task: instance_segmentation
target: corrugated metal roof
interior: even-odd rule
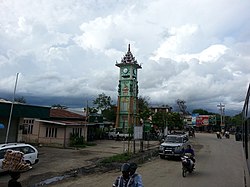
[[[81,115],[77,113],[71,112],[64,109],[50,109],[50,118],[64,118],[64,119],[68,118],[73,119],[71,118],[85,120],[85,116],[83,115]]]

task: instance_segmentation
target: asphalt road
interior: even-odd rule
[[[236,142],[232,136],[230,139],[217,139],[215,134],[197,133],[195,138],[190,138],[191,141],[196,153],[196,169],[194,173],[188,174],[186,178],[182,177],[180,160],[171,160],[155,158],[139,166],[138,171],[142,176],[145,187],[161,187],[165,186],[174,187],[190,186],[199,187],[244,187],[243,159],[242,152],[242,142]],[[82,150],[43,148],[39,149],[40,154],[40,162],[31,170],[22,174],[20,180],[23,186],[27,186],[27,180],[30,184],[34,184],[38,181],[52,178],[55,176],[59,176],[61,172],[92,164],[98,159],[120,153],[127,148],[123,142],[109,141],[100,141],[97,146],[89,147]],[[60,182],[48,185],[48,186],[59,187],[107,187],[111,186],[116,177],[121,174],[118,169],[103,173],[96,173],[88,175],[79,175],[63,180]],[[0,187],[7,187],[7,182],[10,176],[2,175],[0,178]],[[153,144],[156,145],[157,141]]]
[[[161,187],[165,186],[174,187],[182,187],[186,186],[201,187],[245,187],[243,176],[244,176],[242,162],[242,142],[236,142],[231,136],[231,139],[217,139],[215,134],[205,134],[197,134],[195,139],[192,140],[195,150],[197,163],[195,172],[191,174],[188,174],[186,178],[182,177],[180,161],[163,159],[158,158],[139,166],[138,171],[143,176],[143,182],[145,187]],[[77,177],[72,180],[62,182],[51,186],[70,187],[80,187],[84,186],[89,187],[109,187],[118,175],[121,173],[118,170],[105,173],[101,173],[85,176]]]

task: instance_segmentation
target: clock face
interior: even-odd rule
[[[127,74],[128,73],[128,69],[126,68],[124,68],[123,71],[124,74]]]

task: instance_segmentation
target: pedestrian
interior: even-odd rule
[[[134,163],[130,163],[130,182],[132,185],[132,187],[143,187],[142,178],[142,176],[140,174],[136,173],[137,168],[137,164],[133,162]]]
[[[129,184],[130,176],[130,167],[129,163],[124,163],[121,167],[121,169],[122,175],[118,176],[112,186],[113,187],[133,187]]]
[[[17,181],[20,177],[20,172],[11,172],[9,173],[11,177],[11,178],[8,183],[8,187],[22,187],[21,183]]]

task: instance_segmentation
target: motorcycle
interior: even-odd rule
[[[188,137],[195,137],[195,135],[194,131],[189,131],[188,135],[190,136]]]
[[[217,132],[216,134],[218,139],[221,139],[222,138],[220,132]]]
[[[229,133],[227,130],[225,133],[225,136],[228,140],[230,138]]]
[[[181,157],[182,163],[182,176],[185,177],[186,177],[187,172],[192,173],[194,170],[194,163],[192,159],[191,158],[191,154],[187,154],[187,152],[185,155]]]

